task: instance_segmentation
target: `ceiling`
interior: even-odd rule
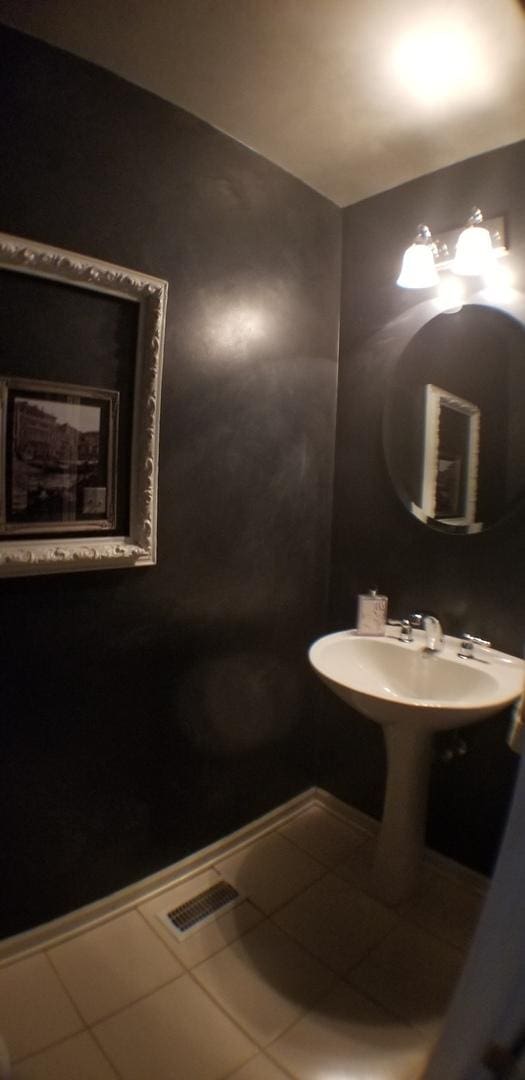
[[[186,109],[265,156],[342,207],[449,164],[522,139],[525,134],[525,12],[519,0],[219,0],[51,0],[0,0],[0,20],[96,63]]]

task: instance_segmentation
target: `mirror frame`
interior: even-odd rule
[[[425,300],[406,310],[399,316],[393,319],[374,335],[367,345],[367,352],[371,347],[384,362],[386,369],[390,369],[390,376],[386,383],[389,387],[394,369],[413,337],[428,323],[440,314],[446,315],[447,311],[437,297]],[[388,388],[383,404],[383,451],[387,472],[396,495],[412,516],[435,531],[450,534],[471,534],[481,532],[483,528],[493,527],[506,518],[512,510],[508,510],[488,526],[478,522],[449,524],[431,516],[423,507],[419,507],[401,494],[392,474],[388,458],[385,434],[386,425],[385,421],[388,393]],[[514,289],[509,290],[508,297],[496,301],[490,297],[489,291],[484,289],[470,295],[461,307],[481,306],[501,313],[515,320],[525,332],[525,293]]]

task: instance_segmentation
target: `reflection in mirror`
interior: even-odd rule
[[[525,494],[525,425],[522,418],[525,405],[525,330],[521,322],[501,310],[480,304],[469,304],[457,313],[435,315],[414,334],[395,362],[385,404],[384,437],[387,465],[395,487],[405,505],[421,521],[439,530],[468,533],[479,532],[503,518]]]
[[[480,410],[476,405],[431,384],[426,385],[425,420],[423,438],[423,468],[420,506],[426,516],[451,525],[477,526],[481,529],[481,523],[476,521],[477,491],[479,462]],[[419,508],[416,504],[412,510],[417,513]]]

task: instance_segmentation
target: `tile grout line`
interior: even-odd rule
[[[80,1018],[85,1030],[92,1031],[96,1025],[103,1023],[107,1020],[111,1019],[126,1009],[151,996],[158,991],[175,982],[184,975],[188,973],[185,968],[179,973],[160,983],[149,991],[127,1002],[118,1008],[94,1020],[90,1021],[84,1019],[79,1007],[55,965],[50,957],[48,957],[50,963],[57,977]]]
[[[118,1080],[125,1080],[107,1056],[103,1049],[95,1039],[93,1033],[90,1028],[86,1026],[83,1030],[67,1036],[39,1050],[27,1055],[23,1058],[13,1059],[12,1064],[18,1066],[26,1064],[35,1058],[66,1043],[83,1035],[93,1038],[94,1042],[101,1051],[104,1058],[110,1066]]]
[[[171,950],[169,946],[164,939],[160,931],[161,927],[158,928],[154,922],[150,923],[145,915],[138,906],[137,908],[133,909],[146,926],[162,944],[172,958],[181,965],[183,974],[190,970],[187,966],[184,960]]]
[[[441,946],[445,946],[458,952],[462,955],[464,962],[465,962],[469,952],[477,924],[471,932],[468,941],[461,945],[456,942],[452,941],[443,934],[438,931],[432,930],[423,922],[411,917],[405,913],[399,912],[399,918],[401,923],[412,929],[416,929],[424,933],[430,937]]]
[[[333,984],[320,996],[300,1016],[295,1018],[283,1031],[266,1045],[265,1051],[281,1069],[281,1063],[272,1056],[271,1048],[297,1024],[316,1009],[316,1005],[333,992],[334,984],[341,982],[355,994],[383,1013],[398,1026],[400,1025],[407,1030],[413,1030],[419,1037],[425,1034],[422,1028],[386,1007],[382,1002],[375,998],[369,993],[361,989],[347,979],[345,975],[342,976],[335,972]],[[293,1080],[302,1080],[302,1078],[293,1074]]]
[[[383,1012],[392,1020],[406,1028],[415,1031],[418,1035],[422,1036],[426,1035],[425,1030],[415,1022],[408,1019],[400,1013],[386,1006],[378,997],[374,997],[373,993],[358,986],[347,977],[343,976],[343,979],[352,991]],[[441,1024],[444,1022],[445,1017],[448,1006],[448,1004],[445,1013],[438,1018]]]
[[[210,990],[205,986],[194,976],[194,969],[188,973],[193,977],[194,981],[207,995],[213,1003],[217,1005],[226,1016],[236,1024],[247,1038],[257,1046],[259,1051],[265,1051],[267,1045],[269,1045],[276,1040],[270,1040],[269,1044],[263,1044],[258,1042],[256,1038],[245,1029],[240,1022],[233,1017],[231,1015],[217,998],[216,999]],[[311,1007],[324,996],[327,991],[322,991],[313,998],[311,1004],[301,1009],[299,1015],[285,1028],[281,1034],[296,1022],[304,1015],[311,1011]],[[332,976],[332,970],[323,964],[315,957],[319,966],[325,968]],[[263,922],[258,924],[258,927],[264,925],[264,922],[271,923],[269,916]],[[301,951],[301,946],[295,942],[295,943]],[[235,941],[230,944],[235,944]],[[196,964],[196,967],[201,966]],[[280,1038],[280,1035],[275,1038]],[[279,930],[281,928],[275,927]]]
[[[114,1018],[127,1009],[154,995],[156,993],[175,983],[188,973],[183,969],[180,973],[162,982],[144,994],[127,1002],[116,1009],[87,1023],[88,1030],[93,1030],[96,1026]]]
[[[231,1016],[231,1015],[220,1002],[215,999],[205,986],[202,985],[195,977],[192,970],[188,974],[195,985],[222,1014],[256,1049],[256,1052],[248,1058],[244,1064],[253,1058],[262,1049],[252,1035],[250,1035],[237,1019]],[[237,1069],[242,1068],[241,1064]]]
[[[481,913],[481,909],[476,919],[475,924],[469,934],[469,939],[460,945],[453,941],[438,930],[432,929],[424,921],[410,914],[409,910],[403,910],[407,904],[406,900],[390,905],[386,904],[351,878],[345,876],[339,871],[351,860],[347,860],[331,870],[337,878],[354,889],[364,897],[367,897],[376,902],[381,903],[398,916],[399,920],[410,926],[423,931],[439,943],[461,951],[466,959]],[[483,896],[474,891],[467,885],[459,882],[459,887],[470,899],[474,897],[483,900]],[[447,882],[452,882],[457,885],[458,883],[456,879],[439,871]]]
[[[366,960],[370,960],[370,955],[380,944],[384,944],[385,940],[399,927],[399,923],[390,928],[386,935],[385,935],[372,946],[357,964],[351,966],[342,978],[351,988],[355,992],[369,1001],[396,1020],[401,1022],[405,1026],[412,1028],[420,1034],[425,1034],[424,1029],[418,1024],[387,1006],[368,989],[363,989],[352,981],[352,976],[360,965]],[[440,1022],[444,1021],[451,999],[461,974],[461,971],[455,980],[450,992],[449,998],[443,1014],[440,1018]],[[437,941],[440,946],[444,943]]]
[[[89,1032],[95,1043],[101,1052],[105,1060],[107,1060],[110,1066],[113,1070],[118,1080],[125,1080],[124,1076],[110,1058],[97,1035],[96,1031],[92,1028],[89,1028]]]
[[[151,924],[138,906],[134,910],[151,932],[154,933],[156,938],[162,943],[169,953],[181,966],[183,970],[182,970],[181,974],[187,973],[190,970],[187,966],[183,959],[179,957],[176,953],[172,952],[160,932],[160,925],[158,931],[155,924]]]
[[[100,1045],[96,1030],[97,1026],[117,1016],[132,1006],[137,1004],[141,1001],[153,996],[157,992],[165,987],[175,983],[185,975],[189,976],[197,987],[201,990],[214,1006],[218,1008],[221,1013],[242,1033],[255,1047],[255,1052],[251,1057],[255,1057],[257,1053],[264,1049],[242,1026],[222,1005],[193,975],[193,969],[186,968],[183,964],[183,969],[180,974],[164,982],[138,998],[128,1002],[123,1006],[103,1016],[92,1022],[84,1021],[82,1017],[83,1027],[83,1031],[91,1033],[96,1040],[98,1046]],[[232,945],[244,935],[244,934],[224,946],[225,949]],[[74,1001],[66,986],[64,988],[74,1004]],[[257,926],[262,925],[264,921],[270,922],[267,916]],[[108,1059],[111,1066],[115,1068],[111,1060]],[[58,978],[62,981],[57,971],[56,973]],[[75,1006],[76,1010],[78,1014],[78,1007]],[[225,951],[221,948],[220,952]],[[56,1045],[53,1042],[51,1046]],[[43,1049],[48,1049],[51,1047],[47,1047]],[[69,1038],[74,1036],[66,1036]],[[107,1054],[103,1055],[107,1058]],[[202,963],[207,962],[202,960]],[[212,959],[210,957],[206,959]],[[60,1040],[61,1042],[66,1040]],[[145,920],[147,926],[147,921]],[[216,954],[211,954],[215,956]],[[79,1034],[80,1032],[75,1033]],[[241,1066],[236,1067],[240,1068]]]
[[[323,861],[320,856],[314,855],[296,839],[287,835],[281,828],[274,830],[282,836],[300,851],[316,861],[321,863],[327,870],[333,869],[334,866],[333,862],[328,863]],[[371,838],[369,837],[364,837],[363,839],[357,840],[353,846],[357,849],[359,848]],[[335,865],[344,865],[344,862],[338,862]]]
[[[280,904],[267,915],[267,918],[272,919],[278,914],[284,910],[288,905],[297,900],[313,886],[323,881],[328,876],[330,872],[328,868],[323,868],[324,872],[322,874],[307,885],[302,888],[298,893],[294,894],[281,904]]]
[[[302,1008],[297,1016],[273,1039],[266,1043],[259,1042],[253,1034],[248,1033],[246,1029],[242,1027],[241,1023],[233,1017],[205,986],[202,985],[193,975],[194,981],[206,994],[214,1005],[218,1007],[230,1021],[234,1023],[239,1029],[257,1048],[257,1052],[261,1053],[266,1053],[268,1048],[290,1029],[296,1023],[311,1011],[315,1005],[329,991],[325,990],[316,995],[309,1006]],[[300,1080],[300,1078],[294,1078],[294,1080]]]
[[[83,1034],[89,1034],[89,1030],[85,1025],[81,1030],[61,1037],[61,1038],[50,1043],[21,1057],[14,1057],[11,1050],[9,1050],[11,1062],[11,1065],[18,1066],[27,1062],[43,1053],[45,1053]]]
[[[302,1009],[298,1016],[297,1016],[287,1024],[283,1030],[265,1046],[264,1052],[268,1053],[271,1052],[271,1047],[290,1031],[294,1026],[300,1022],[311,1013],[315,1011],[317,1005],[326,997],[331,994],[338,977],[334,974],[330,968],[327,969],[333,977],[330,985],[317,995],[308,1006]],[[294,1080],[301,1080],[301,1078],[294,1077]],[[280,1067],[280,1063],[276,1062]]]
[[[72,1007],[75,1014],[80,1023],[80,1028],[75,1032],[70,1033],[41,1047],[30,1055],[25,1055],[26,1058],[45,1051],[64,1042],[68,1039],[87,1031],[88,1027],[81,1014],[68,989],[64,985],[50,958],[47,954],[46,950],[42,949],[38,953],[32,954],[35,956],[42,955],[49,966],[52,974],[56,977],[59,984],[69,1002]],[[25,1059],[20,1057],[18,1058],[13,1058],[13,1063],[18,1063]]]
[[[345,974],[335,970],[327,960],[322,959],[315,953],[310,948],[307,944],[299,940],[285,927],[276,922],[274,925],[283,932],[298,946],[319,963],[326,967],[335,977],[344,979],[346,974],[353,970],[361,964],[378,945],[383,943],[388,936],[397,928],[399,919],[383,933],[365,952],[357,961],[350,966]],[[273,914],[276,914],[284,908],[280,908]],[[272,916],[270,916],[270,921],[273,921]],[[363,894],[366,898],[368,894]]]
[[[290,1080],[303,1080],[298,1074],[294,1073],[286,1066],[279,1062],[268,1052],[270,1047],[278,1040],[273,1040],[261,1053],[270,1060],[271,1064],[275,1065],[279,1070],[283,1072],[284,1076]],[[291,1029],[288,1027],[282,1034],[284,1034]],[[226,1080],[231,1080],[231,1078],[226,1078]],[[235,1074],[232,1074],[234,1080]],[[281,1039],[281,1036],[277,1037]]]
[[[256,1052],[244,1065],[236,1067],[233,1072],[230,1072],[223,1077],[217,1079],[219,1080],[234,1080],[240,1070],[258,1057],[268,1058],[268,1055],[265,1050],[258,1048]],[[302,1079],[293,1074],[286,1068],[281,1065],[279,1065],[270,1058],[270,1063],[275,1064],[282,1071],[284,1076],[290,1080],[300,1080]]]

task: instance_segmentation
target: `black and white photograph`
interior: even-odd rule
[[[3,513],[0,528],[11,533],[62,533],[83,530],[109,530],[115,526],[115,443],[118,415],[118,393],[38,381],[5,379],[0,382],[4,415],[2,446]]]
[[[436,517],[445,519],[460,517],[463,511],[461,503],[461,488],[462,460],[458,457],[443,458],[439,456],[437,465],[435,513]]]

